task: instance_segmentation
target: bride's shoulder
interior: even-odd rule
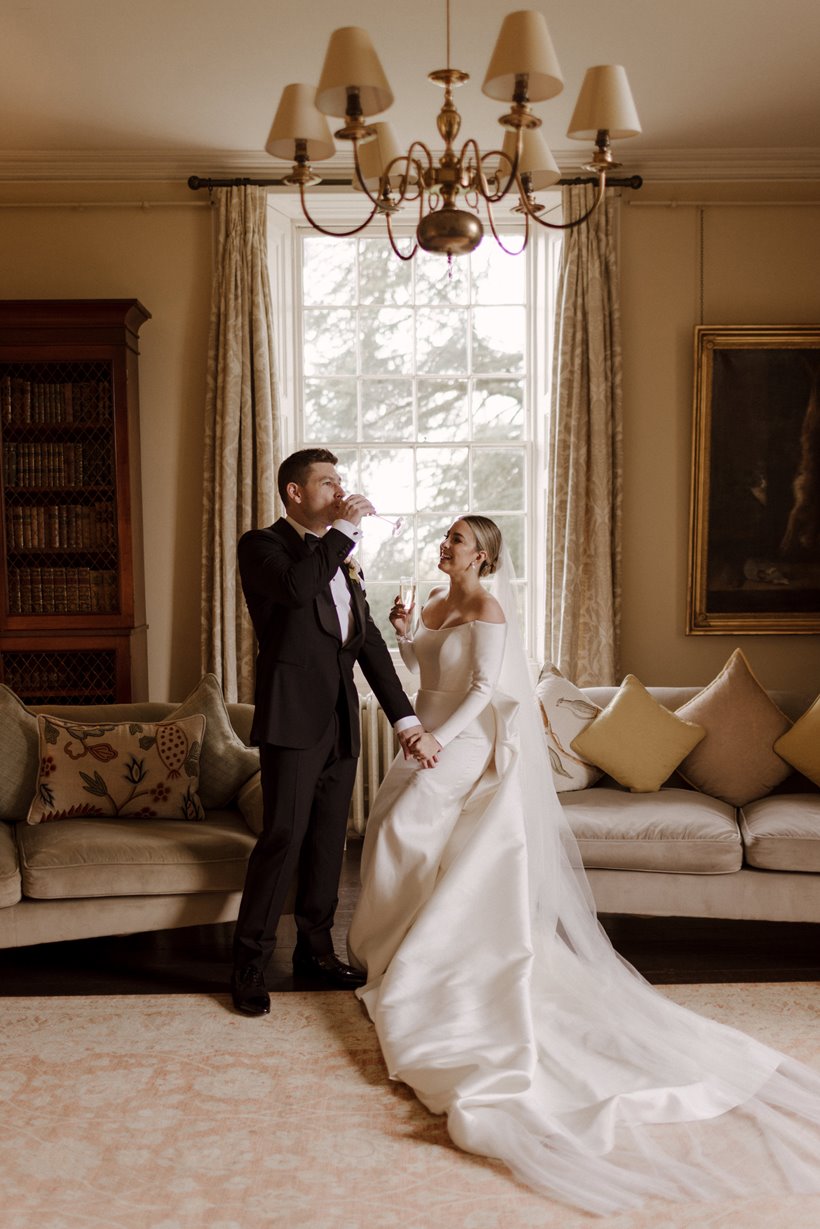
[[[488,593],[484,593],[482,597],[479,612],[477,617],[481,622],[504,625],[506,621],[503,609],[497,599]]]

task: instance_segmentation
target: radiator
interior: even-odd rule
[[[398,742],[391,726],[373,693],[360,698],[361,753],[359,758],[348,824],[348,833],[363,836],[374,797],[387,769],[398,749]]]

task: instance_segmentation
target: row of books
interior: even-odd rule
[[[67,669],[63,662],[53,662],[49,654],[41,654],[41,663],[20,665],[11,662],[11,655],[4,655],[4,680],[7,686],[21,698],[30,703],[46,701],[53,696],[59,696],[61,704],[75,704],[113,702],[115,697],[115,679],[107,677],[92,681],[83,676],[82,666],[87,662],[87,655]]]
[[[42,567],[9,568],[8,579],[9,614],[52,614],[75,613],[104,614],[119,611],[117,571],[84,568]]]
[[[91,550],[109,549],[116,545],[116,526],[114,518],[114,504],[110,501],[100,501],[91,505],[69,504],[35,505],[7,505],[7,548],[12,549],[48,549]]]
[[[110,448],[108,443],[5,443],[3,450],[3,474],[5,487],[79,487],[87,485],[107,485],[111,480]]]
[[[109,382],[97,380],[65,381],[39,381],[5,375],[0,380],[0,409],[3,424],[10,425],[92,423],[110,421],[112,407],[111,386]]]

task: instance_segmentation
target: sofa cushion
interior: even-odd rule
[[[737,872],[742,864],[742,845],[734,809],[720,801],[689,790],[666,789],[653,793],[632,793],[598,786],[588,790],[562,795],[561,802],[578,843],[585,866],[589,868],[698,874],[720,874]]]
[[[690,753],[679,767],[680,774],[699,790],[738,806],[766,795],[789,775],[789,766],[774,752],[773,743],[790,728],[790,721],[770,698],[753,673],[742,651],[738,648],[732,654],[718,676],[695,697],[677,710],[677,716],[696,722],[706,730],[706,737]]]
[[[236,810],[208,812],[204,821],[195,825],[182,820],[122,819],[83,819],[31,826],[20,823],[17,832],[24,896],[45,899],[124,896],[240,890],[243,886],[247,859],[256,839]]]
[[[783,759],[815,784],[820,785],[820,695],[806,712],[795,721],[791,728],[774,743],[774,750]]]
[[[224,807],[235,799],[240,789],[259,769],[259,754],[257,749],[246,746],[235,732],[227,711],[221,687],[215,675],[209,672],[203,676],[188,697],[171,713],[169,720],[175,720],[202,713],[206,718],[206,728],[200,764],[199,795],[206,810]]]
[[[24,820],[36,788],[39,759],[39,744],[36,717],[8,687],[0,684],[0,818],[8,820]]]
[[[202,819],[205,815],[197,793],[200,754],[205,727],[205,716],[188,717],[178,721],[82,724],[40,714],[37,718],[41,756],[37,787],[27,817],[29,824],[91,816]]]
[[[809,872],[820,872],[820,795],[808,794],[778,795],[751,802],[740,810],[740,825],[748,864],[761,869]]]
[[[7,822],[0,822],[0,908],[11,906],[17,903],[21,897],[21,880],[14,825]]]
[[[546,665],[536,687],[555,788],[559,792],[582,789],[594,784],[602,775],[599,769],[571,750],[572,740],[582,732],[601,710],[552,665]]]
[[[654,700],[640,681],[634,675],[627,675],[614,697],[607,706],[571,744],[574,751],[602,769],[620,783],[637,792],[656,792],[684,757],[704,735],[702,727],[681,719]]]

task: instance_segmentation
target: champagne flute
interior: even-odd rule
[[[415,603],[416,593],[416,581],[414,576],[405,575],[400,577],[400,596],[401,602],[408,614]]]
[[[369,515],[371,515],[384,521],[391,526],[392,532],[392,536],[396,536],[400,533],[404,526],[404,520],[400,517],[394,519],[375,512]]]

